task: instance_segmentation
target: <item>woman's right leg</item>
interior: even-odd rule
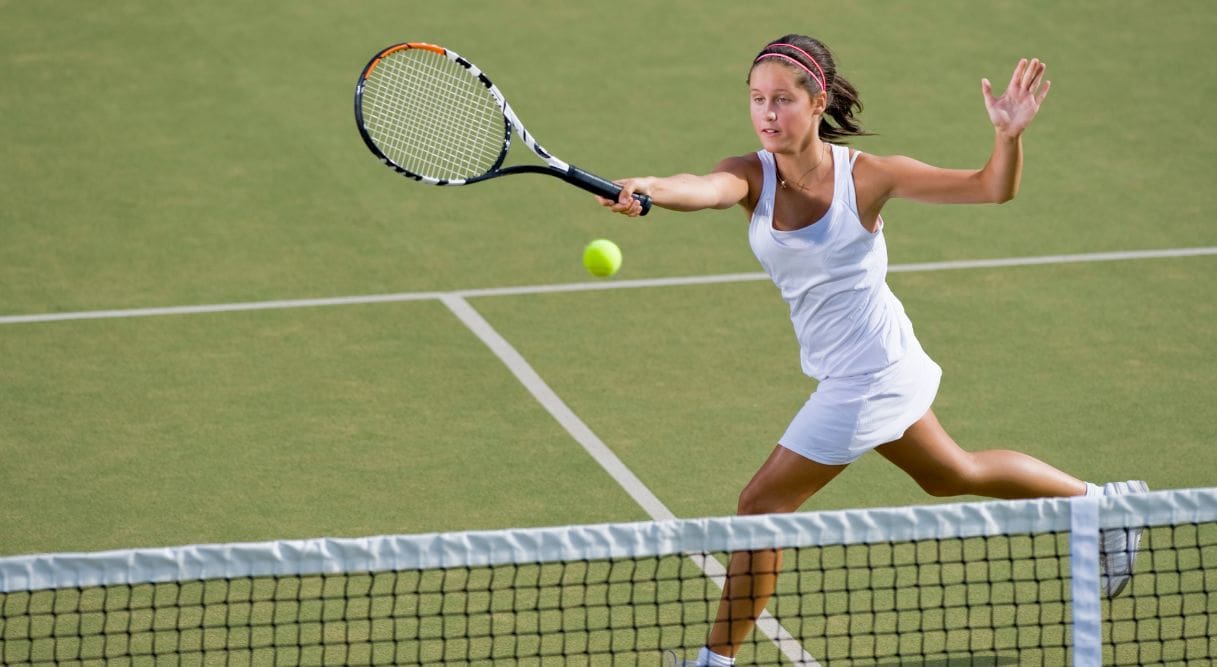
[[[932,409],[907,429],[900,439],[877,447],[875,451],[902,469],[929,494],[942,497],[968,494],[1008,499],[1075,496],[1084,494],[1087,488],[1084,482],[1024,453],[1008,450],[965,451],[945,432]]]
[[[757,618],[765,608],[774,590],[781,561],[781,550],[764,550],[751,552],[737,552],[732,554],[726,582],[714,624],[707,640],[708,649],[721,656],[734,657],[751,632]],[[745,515],[792,512],[798,509],[804,502],[847,467],[843,465],[826,465],[812,461],[779,445],[774,450],[739,496],[738,514]]]

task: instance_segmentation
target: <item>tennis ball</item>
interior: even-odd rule
[[[622,255],[618,246],[611,241],[604,239],[597,239],[588,244],[583,251],[583,263],[586,269],[593,275],[599,277],[606,277],[614,275],[620,268],[622,260]]]

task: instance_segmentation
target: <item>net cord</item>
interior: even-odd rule
[[[546,528],[350,538],[324,538],[252,543],[210,544],[83,553],[40,554],[0,558],[0,592],[244,577],[287,576],[501,565],[505,564],[607,559],[779,548],[975,537],[1009,534],[1069,531],[1071,523],[1070,498],[1057,498],[718,518],[691,519]],[[1217,488],[1164,491],[1100,499],[1099,528],[1166,525],[1217,521]]]

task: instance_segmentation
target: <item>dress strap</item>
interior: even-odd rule
[[[754,218],[759,214],[766,219],[766,224],[771,224],[777,185],[777,173],[774,154],[764,150],[758,150],[757,154],[762,166],[762,189],[754,211]]]

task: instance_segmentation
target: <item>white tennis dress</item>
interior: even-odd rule
[[[900,301],[885,284],[888,261],[882,226],[873,235],[864,228],[859,217],[852,173],[853,163],[847,147],[831,145],[834,165],[834,194],[829,210],[813,224],[791,232],[773,228],[773,210],[777,181],[773,154],[758,150],[763,170],[762,192],[749,224],[749,241],[756,256],[787,302],[800,350],[803,372],[820,382],[778,443],[810,460],[826,464],[847,464],[876,446],[895,440],[928,411],[937,392],[942,369],[924,352]]]

